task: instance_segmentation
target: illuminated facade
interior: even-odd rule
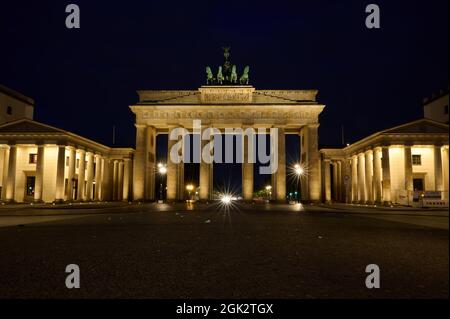
[[[321,173],[318,146],[318,118],[325,106],[316,101],[318,90],[258,90],[248,85],[221,85],[217,86],[203,86],[197,90],[187,91],[139,91],[139,103],[130,107],[136,117],[136,152],[134,161],[133,200],[155,200],[156,135],[167,134],[180,127],[185,128],[192,134],[194,120],[201,120],[202,129],[213,128],[219,130],[222,135],[226,128],[254,128],[278,128],[277,171],[272,176],[272,192],[274,200],[286,202],[286,161],[285,134],[293,134],[299,136],[301,141],[301,150],[300,159],[308,168],[308,173],[302,180],[302,199],[306,201],[321,201],[320,180]],[[186,198],[184,186],[184,162],[174,164],[168,157],[167,162],[167,200],[182,200]],[[242,191],[244,200],[252,200],[254,191],[254,164],[248,161],[248,137],[243,136]],[[212,199],[212,165],[201,161],[199,180],[199,197],[203,200]],[[168,139],[168,150],[178,141]],[[202,145],[210,142],[202,140]]]
[[[438,194],[439,199],[448,203],[449,181],[449,125],[426,119],[422,119],[382,131],[374,134],[342,149],[321,149],[322,165],[322,192],[324,200],[328,202],[334,201],[339,202],[370,204],[393,204],[411,205],[416,193],[433,192]]]
[[[69,132],[27,119],[21,119],[0,126],[0,178],[1,200],[5,202],[46,202],[128,200],[131,193],[132,162],[134,150],[130,148],[111,148]]]

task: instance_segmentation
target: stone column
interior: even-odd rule
[[[177,183],[178,187],[178,200],[183,201],[185,198],[185,192],[184,173],[184,153],[185,155],[184,146],[182,151],[183,155],[183,161],[177,164],[178,175],[177,173],[178,181]]]
[[[45,146],[43,145],[38,145],[37,148],[37,158],[36,171],[35,186],[34,201],[37,202],[42,202],[43,194],[43,182],[44,164]]]
[[[352,158],[351,171],[351,177],[352,189],[351,187],[352,195],[352,199],[351,197],[352,203],[354,203],[358,202],[358,158],[355,154]]]
[[[324,161],[324,176],[325,196],[325,200],[327,203],[331,202],[331,181],[330,164],[331,166],[330,160],[326,159]]]
[[[337,190],[338,194],[337,199],[338,201],[343,202],[344,201],[343,194],[344,194],[343,187],[343,176],[342,161],[338,160],[340,161],[337,161],[338,180],[338,186]]]
[[[14,202],[15,188],[16,168],[17,150],[17,146],[15,145],[11,145],[10,148],[9,153],[8,174],[7,182],[6,187],[7,187],[6,192],[6,201],[10,202]]]
[[[113,167],[112,186],[112,199],[113,201],[117,200],[118,179],[118,176],[119,164],[117,160],[114,160],[113,163]]]
[[[146,157],[146,125],[136,124],[136,148],[134,160],[133,179],[133,200],[137,201],[144,200],[145,183]]]
[[[86,199],[85,188],[85,168],[86,170],[85,164],[86,158],[86,154],[85,150],[79,150],[79,155],[80,157],[79,161],[78,176],[78,198],[76,198],[80,201],[84,201]]]
[[[116,200],[122,200],[123,198],[123,193],[124,175],[124,163],[123,161],[119,161],[118,166],[118,185],[117,189]]]
[[[170,152],[172,148],[177,142],[177,140],[171,140],[170,137],[171,131],[176,127],[169,127],[168,142],[167,165],[167,178],[166,176],[167,184],[167,201],[173,201],[178,199],[178,189],[177,185],[178,181],[178,164],[173,162],[170,157]]]
[[[252,136],[246,136],[244,133],[242,136],[242,144],[243,148],[242,155],[243,153],[242,168],[242,187],[243,199],[249,201],[253,199],[253,189],[254,191],[253,178],[254,173],[253,171],[254,167],[253,166],[254,150],[253,148],[254,144]],[[245,131],[245,128],[242,130]]]
[[[442,149],[442,158],[443,176],[444,192],[443,197],[444,201],[449,199],[449,150],[448,146],[444,146]]]
[[[364,153],[360,153],[358,156],[358,201],[363,204],[366,202],[366,198],[365,177],[365,160]]]
[[[93,191],[94,171],[94,155],[92,152],[88,152],[87,155],[86,185],[86,193],[85,200],[90,201],[94,200],[93,199]]]
[[[95,183],[94,196],[94,200],[97,201],[101,200],[101,190],[103,182],[102,183],[103,167],[103,158],[99,155],[95,155],[95,162],[96,160],[95,169],[95,178],[94,176]]]
[[[375,203],[381,204],[382,202],[382,173],[381,154],[382,152],[380,147],[376,147],[373,152],[373,161],[374,173],[373,177],[374,191],[374,199]]]
[[[209,189],[213,186],[210,183],[211,179],[210,176],[212,163],[209,163],[211,164],[205,162],[200,154],[200,159],[201,159],[200,163],[199,176],[199,196],[200,200],[206,200],[210,199],[211,190]],[[201,153],[204,148],[209,144],[211,140],[203,140],[201,137],[201,146],[200,153]],[[201,132],[202,136],[205,130],[210,129],[206,126]]]
[[[64,192],[65,172],[65,160],[66,158],[65,153],[66,151],[65,146],[58,146],[57,165],[56,187],[55,198],[55,202],[63,202],[65,196]]]
[[[434,154],[435,182],[435,190],[437,191],[441,191],[441,193],[444,189],[443,184],[443,174],[442,163],[441,146],[434,146]]]
[[[73,196],[73,181],[75,177],[75,169],[76,157],[75,148],[73,147],[68,147],[69,153],[69,158],[68,177],[67,198],[68,201],[71,201],[75,199]]]
[[[390,166],[389,151],[389,147],[383,145],[382,150],[382,175],[383,179],[382,183],[383,193],[383,198],[384,204],[389,205],[391,204],[391,192],[390,171]]]
[[[333,187],[333,192],[332,201],[337,201],[338,199],[338,176],[337,165],[336,161],[332,161],[331,164],[333,168],[333,183],[332,181]]]
[[[146,168],[145,177],[146,175],[145,190],[145,199],[151,201],[155,199],[155,190],[156,168],[156,129],[148,125],[146,133],[146,145],[147,151],[146,162],[145,166]]]
[[[366,203],[369,204],[373,204],[374,202],[373,189],[373,154],[372,150],[369,150],[365,152],[365,179],[366,199]]]
[[[412,159],[411,146],[406,146],[405,144],[404,151],[404,161],[405,181],[405,190],[408,191],[408,198],[409,196],[411,191],[413,191],[413,176]]]
[[[1,198],[2,200],[6,198],[7,181],[8,177],[9,156],[10,152],[9,151],[9,149],[5,148],[3,154],[3,166],[2,183],[2,187]]]
[[[286,201],[286,162],[285,139],[285,129],[279,126],[278,131],[278,150],[273,149],[278,153],[278,168],[276,173],[276,192],[275,196],[277,201],[284,202]]]
[[[113,180],[111,171],[113,168],[113,166],[110,159],[106,158],[102,158],[102,166],[101,187],[101,197],[100,197],[102,201],[107,201],[112,200],[112,195],[113,185],[112,180]]]
[[[313,124],[304,127],[301,129],[302,143],[302,154],[301,159],[305,161],[308,173],[304,178],[305,182],[302,183],[302,199],[316,202],[320,201],[321,194],[320,189],[320,183],[321,179],[320,172],[320,158],[318,148],[318,124]]]
[[[123,180],[122,199],[124,201],[129,201],[130,186],[131,166],[131,159],[127,158],[125,158],[124,161],[124,166],[123,171],[124,169],[123,176]]]

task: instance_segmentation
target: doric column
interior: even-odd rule
[[[101,183],[101,197],[100,197],[102,201],[105,201],[112,200],[112,195],[113,185],[112,181],[114,179],[112,178],[113,172],[112,173],[113,166],[110,159],[106,158],[102,158],[102,167],[101,172],[102,170]]]
[[[379,204],[382,202],[382,170],[381,159],[382,151],[380,147],[376,147],[373,152],[373,161],[374,173],[373,177],[374,191],[374,201]]]
[[[383,200],[386,205],[390,205],[391,203],[391,184],[390,169],[389,148],[390,147],[384,146],[382,148],[382,175]]]
[[[85,150],[79,150],[79,156],[78,179],[78,190],[77,194],[78,200],[83,201],[86,199],[85,188],[85,168],[86,170],[85,164],[86,158],[86,154]]]
[[[93,192],[94,172],[94,155],[91,151],[86,154],[87,159],[86,180],[86,193],[85,200],[90,201],[94,200],[93,199]]]
[[[301,183],[302,187],[302,199],[313,201],[320,201],[320,183],[321,179],[320,172],[320,158],[318,148],[318,124],[311,125],[305,126],[301,129],[301,135],[302,139],[301,144],[301,161],[306,165],[308,174],[304,177],[304,182]]]
[[[351,159],[344,159],[342,164],[343,172],[343,181],[342,183],[344,191],[343,200],[346,203],[351,203],[352,200],[351,195]]]
[[[100,155],[97,154],[94,156],[95,160],[94,180],[95,182],[94,195],[93,200],[97,201],[101,200],[101,190],[103,182],[102,181],[104,162],[103,164],[104,158]]]
[[[169,127],[168,140],[167,163],[167,200],[178,200],[178,189],[177,185],[178,181],[178,164],[173,162],[170,157],[171,148],[179,141],[175,140],[171,140],[170,137],[171,131],[176,127]]]
[[[8,173],[6,195],[6,201],[10,202],[14,201],[15,186],[16,168],[17,150],[17,146],[15,145],[11,145],[10,147],[9,154]]]
[[[373,188],[373,154],[372,150],[369,150],[365,152],[365,181],[366,197],[366,201],[369,205],[374,203]]]
[[[338,177],[337,175],[338,181],[338,185],[337,190],[338,194],[337,199],[338,201],[343,202],[344,201],[343,180],[343,174],[342,161],[338,160],[340,161],[337,161],[337,165]]]
[[[352,203],[354,203],[358,201],[358,158],[355,154],[354,156],[352,156],[351,171],[351,175],[352,189],[351,187],[352,195]]]
[[[448,201],[449,197],[449,149],[448,145],[447,145],[442,148],[442,154],[443,180],[444,189],[443,199]]]
[[[117,160],[114,160],[113,163],[113,168],[112,193],[112,199],[113,201],[117,200],[117,193],[119,178],[118,173],[119,175],[119,164]]]
[[[136,124],[136,148],[134,160],[133,179],[133,200],[137,201],[144,199],[145,177],[146,163],[146,125]]]
[[[412,159],[411,146],[407,145],[405,145],[404,150],[404,161],[405,181],[405,190],[408,191],[408,195],[409,197],[409,192],[413,191],[413,176]]]
[[[2,165],[3,169],[2,176],[2,183],[1,198],[2,200],[6,198],[7,181],[8,177],[9,156],[9,148],[4,148],[3,151],[3,161]]]
[[[331,202],[331,177],[330,166],[331,164],[329,159],[325,159],[324,162],[324,176],[325,196],[325,200],[327,203]]]
[[[65,196],[64,192],[65,170],[65,162],[66,156],[65,154],[66,150],[65,146],[58,146],[57,165],[56,187],[55,197],[55,201],[58,202],[63,202]]]
[[[366,199],[365,170],[365,160],[364,153],[360,153],[358,156],[358,201],[361,203],[365,203]]]
[[[123,181],[122,198],[123,201],[129,201],[130,186],[131,166],[131,159],[127,158],[124,159],[123,177]]]
[[[73,147],[68,147],[69,153],[69,160],[68,175],[67,196],[67,200],[70,201],[74,200],[73,193],[73,181],[75,177],[75,171],[76,155],[75,148]]]
[[[254,152],[253,147],[254,145],[253,136],[246,136],[246,134],[242,134],[242,144],[243,148],[242,155],[243,153],[242,168],[242,191],[244,200],[253,200],[253,191],[254,187],[253,182],[253,170],[254,168],[253,164]],[[242,130],[245,131],[245,128]]]
[[[274,151],[278,153],[278,168],[276,174],[276,194],[273,194],[276,196],[276,200],[286,202],[286,162],[285,139],[285,129],[281,127],[278,127],[278,150],[274,149]]]
[[[123,198],[123,190],[124,172],[124,163],[123,161],[119,161],[118,166],[118,182],[117,189],[116,200],[122,200]]]
[[[146,167],[145,177],[146,175],[145,190],[145,200],[155,200],[155,189],[156,167],[156,131],[155,127],[148,126],[146,132],[146,144],[147,152],[145,168]]]
[[[338,201],[338,174],[337,165],[336,161],[332,161],[331,164],[333,168],[333,178],[332,182],[333,188],[333,192],[332,201]]]
[[[183,145],[183,152],[182,150],[183,156],[183,160],[179,163],[177,165],[178,175],[177,173],[178,180],[177,184],[178,188],[178,200],[180,200],[181,201],[185,199],[185,191],[184,172],[184,156],[185,152],[184,147]]]
[[[434,146],[434,166],[435,172],[434,170],[435,176],[435,190],[438,191],[442,191],[444,190],[443,183],[443,176],[442,163],[441,146]]]
[[[212,171],[210,166],[214,163],[206,163],[203,159],[201,155],[202,150],[209,144],[211,140],[204,140],[200,137],[201,141],[200,158],[199,181],[199,196],[200,200],[206,200],[210,199],[211,190],[209,189],[213,186],[210,184],[211,180],[210,175]],[[201,132],[202,136],[204,131],[210,128],[206,127]]]
[[[34,201],[37,202],[41,202],[43,197],[43,182],[44,162],[45,146],[43,145],[38,145],[37,148],[37,156],[36,171],[35,186]]]

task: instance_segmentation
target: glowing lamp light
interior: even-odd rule
[[[186,186],[186,190],[191,191],[195,188],[194,187],[192,184],[190,184]]]
[[[269,191],[273,188],[269,185],[268,185],[264,188],[268,191]]]
[[[221,199],[222,203],[226,204],[230,204],[232,200],[232,197],[228,195],[224,195]]]
[[[295,164],[294,169],[295,174],[297,174],[299,176],[303,175],[304,171],[304,170],[299,164]]]

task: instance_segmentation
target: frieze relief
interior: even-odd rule
[[[317,116],[316,112],[308,111],[235,111],[142,111],[142,120],[152,120],[150,119],[159,120],[193,119],[271,119],[291,119],[310,120],[316,118]]]

